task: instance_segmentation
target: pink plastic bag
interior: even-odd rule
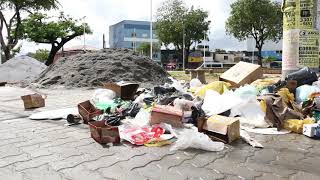
[[[128,141],[133,144],[138,145],[143,145],[146,143],[153,142],[151,141],[158,139],[163,133],[164,135],[165,130],[158,125],[155,125],[151,127],[144,127],[142,128],[133,126],[126,125],[122,126],[119,126],[120,138]]]

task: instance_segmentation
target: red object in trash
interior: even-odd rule
[[[103,114],[103,112],[102,111],[97,109],[91,104],[89,100],[84,102],[83,102],[79,104],[78,105],[78,109],[79,113],[83,119],[85,124],[89,124],[87,123],[92,120],[94,119],[91,119],[99,115]]]
[[[156,126],[152,126],[152,128],[141,128],[141,132],[136,133],[132,135],[130,137],[133,143],[134,144],[138,145],[142,145],[149,142],[149,141],[153,139],[158,139],[163,133],[164,135],[165,130],[158,125],[154,125]],[[136,131],[135,129],[134,131]]]
[[[96,141],[101,144],[114,143],[119,143],[120,141],[120,137],[118,127],[107,125],[106,126],[105,121],[92,121],[94,122],[89,122],[90,131],[91,133],[91,137]]]

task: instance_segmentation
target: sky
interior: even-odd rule
[[[102,36],[105,34],[108,48],[109,36],[109,26],[123,20],[143,20],[150,21],[150,0],[59,0],[61,6],[59,10],[55,12],[51,11],[47,13],[51,15],[57,15],[60,11],[64,11],[67,14],[79,19],[86,16],[85,20],[89,25],[93,31],[93,35],[86,35],[86,45],[92,46],[98,48],[102,48]],[[211,20],[209,37],[210,41],[209,43],[210,49],[214,49],[218,48],[228,50],[243,50],[247,47],[244,42],[240,42],[225,33],[225,22],[229,15],[231,10],[229,5],[236,0],[183,0],[188,7],[194,6],[196,8],[201,8],[209,12],[209,16],[208,20]],[[42,48],[46,48],[50,49],[50,46],[23,41],[21,53],[33,52],[37,49]],[[79,37],[69,42],[64,46],[65,48],[77,45],[83,45],[83,37]],[[153,0],[153,16],[157,10],[165,0]]]

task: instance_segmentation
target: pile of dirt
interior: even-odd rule
[[[19,56],[11,59],[4,63],[4,64],[0,65],[0,82],[17,83],[19,83],[23,81],[26,82],[31,82],[37,78],[38,78],[39,74],[44,71],[47,67],[46,65],[42,63],[37,60],[27,56]]]
[[[40,76],[35,82],[44,86],[61,85],[68,87],[93,87],[100,86],[102,82],[117,82],[122,81],[139,83],[143,87],[150,87],[163,84],[168,81],[168,73],[159,65],[155,62],[144,56],[141,56],[129,49],[106,49],[101,51],[82,54],[63,58],[49,68],[42,74]]]

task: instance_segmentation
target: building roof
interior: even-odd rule
[[[110,26],[115,26],[121,24],[129,24],[142,25],[140,24],[145,25],[150,25],[150,21],[145,21],[131,20],[123,20],[119,22],[115,24],[114,24]]]

